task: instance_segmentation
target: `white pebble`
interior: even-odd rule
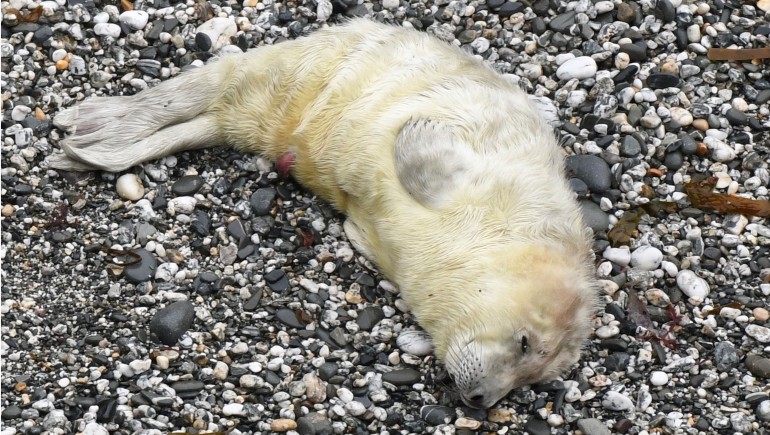
[[[119,25],[111,23],[97,23],[94,27],[94,33],[99,36],[109,36],[114,38],[118,38],[121,33],[121,29]]]
[[[605,325],[598,328],[595,333],[598,338],[605,339],[613,337],[619,335],[620,331],[618,327],[614,325]]]
[[[195,198],[187,196],[172,198],[169,202],[169,208],[174,212],[184,214],[189,214],[193,212],[198,201]]]
[[[655,386],[662,386],[668,384],[668,376],[665,372],[659,371],[653,371],[650,376],[650,383]]]
[[[696,305],[701,303],[708,295],[710,290],[707,282],[698,276],[691,270],[686,269],[679,272],[676,279],[677,285],[691,300]]]
[[[663,259],[663,255],[661,251],[653,246],[643,245],[634,250],[631,254],[630,259],[631,265],[636,268],[647,271],[651,271],[658,268]]]
[[[222,406],[222,413],[226,416],[241,416],[245,415],[244,409],[244,405],[239,403],[230,403]]]
[[[625,411],[634,409],[634,405],[631,399],[625,395],[615,391],[608,391],[603,398],[601,403],[604,408],[614,411]]]
[[[141,199],[144,195],[144,188],[141,181],[137,175],[129,173],[130,174],[125,174],[118,178],[116,185],[116,190],[119,196],[122,198],[134,201]]]
[[[619,266],[627,266],[631,261],[631,252],[628,248],[628,246],[623,246],[619,248],[609,248],[605,249],[602,255],[605,259],[609,260]]]
[[[770,328],[754,324],[751,324],[746,326],[745,330],[748,335],[758,341],[762,343],[770,343]]]
[[[344,409],[352,416],[358,416],[363,415],[366,411],[366,407],[360,402],[356,401],[352,401],[345,404]]]
[[[598,68],[596,62],[593,58],[586,56],[580,56],[565,62],[557,69],[556,74],[560,80],[581,79],[592,77],[596,74]]]
[[[415,330],[404,330],[398,337],[396,342],[399,348],[404,352],[418,356],[425,356],[430,354],[433,349],[433,344],[429,335],[423,331]]]
[[[119,20],[122,24],[123,23],[136,30],[140,30],[144,28],[148,22],[149,16],[147,12],[140,10],[131,10],[120,13]]]

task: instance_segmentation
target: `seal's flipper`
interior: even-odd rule
[[[374,252],[367,234],[364,230],[353,222],[351,218],[347,218],[343,224],[343,228],[348,239],[356,250],[369,260],[376,263],[377,261],[374,255]]]
[[[395,161],[398,177],[401,183],[413,198],[425,206],[432,208],[440,208],[452,199],[462,182],[469,176],[472,171],[475,154],[469,145],[465,144],[450,130],[435,122],[421,120],[407,123],[399,133],[395,145]]]
[[[107,171],[120,171],[139,163],[180,151],[219,145],[223,143],[212,116],[206,112],[221,94],[223,68],[218,62],[208,66],[192,71],[132,96],[92,97],[75,106],[62,111],[54,117],[53,123],[69,135],[59,143],[64,154],[51,155],[47,160],[52,168],[79,171],[91,169],[101,169]]]
[[[204,114],[187,121],[160,129],[147,137],[131,142],[118,143],[111,140],[94,140],[86,141],[76,135],[63,140],[60,144],[64,153],[50,156],[48,162],[52,168],[76,171],[95,169],[107,171],[121,171],[141,162],[158,158],[181,151],[205,148],[222,144],[216,126],[214,115]],[[88,137],[98,136],[99,132],[86,135]],[[137,139],[140,135],[135,135],[125,140]]]

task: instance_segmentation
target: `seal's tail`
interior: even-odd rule
[[[204,148],[223,144],[224,140],[216,127],[214,115],[207,111],[216,100],[220,93],[228,62],[216,62],[131,96],[93,97],[56,115],[53,124],[70,134],[59,143],[63,152],[49,156],[48,161],[53,168],[80,171],[95,169],[110,171],[120,171],[139,163],[183,150]]]

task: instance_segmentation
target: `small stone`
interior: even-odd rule
[[[630,263],[631,259],[631,255],[630,251],[628,247],[622,247],[616,248],[608,247],[603,253],[603,257],[608,260],[620,266],[626,266]]]
[[[277,310],[275,315],[278,320],[282,323],[290,327],[300,329],[305,329],[305,324],[299,320],[294,310],[286,308],[282,308]]]
[[[607,427],[600,419],[592,418],[587,418],[583,419],[579,419],[577,422],[577,426],[584,435],[610,435],[611,431]]]
[[[688,110],[678,107],[673,107],[670,111],[671,119],[672,123],[674,123],[676,127],[682,127],[691,125],[694,119],[692,114]]]
[[[481,422],[477,420],[465,417],[459,417],[455,422],[455,427],[459,429],[478,430],[481,426]]]
[[[593,193],[602,193],[609,189],[611,185],[611,173],[609,167],[606,162],[599,157],[594,155],[584,154],[586,155],[574,155],[567,157],[566,162],[567,169],[573,173],[575,177],[583,181]]]
[[[121,28],[119,25],[112,23],[98,23],[94,25],[94,33],[99,36],[108,36],[114,38],[118,38],[121,33]]]
[[[634,404],[630,398],[616,391],[608,391],[604,396],[601,402],[603,407],[612,411],[629,411],[634,409]]]
[[[124,277],[129,281],[133,283],[140,283],[148,281],[155,275],[158,264],[157,260],[153,254],[141,248],[131,251],[131,252],[139,257],[137,262],[124,267],[123,272]],[[127,259],[136,261],[133,256],[126,256]]]
[[[595,202],[588,200],[581,200],[579,203],[584,221],[588,227],[597,232],[607,230],[610,223],[609,216]]]
[[[397,346],[404,352],[418,356],[425,356],[431,354],[433,350],[433,345],[431,337],[425,331],[408,329],[401,332],[396,341]]]
[[[558,15],[552,19],[549,23],[549,28],[555,32],[564,34],[568,31],[569,27],[575,24],[576,11],[569,11]]]
[[[601,339],[606,339],[617,336],[620,332],[619,327],[612,325],[604,325],[600,327],[595,331],[596,336]]]
[[[144,28],[148,22],[149,16],[147,12],[140,10],[129,10],[120,14],[119,21],[127,25],[131,28],[135,30],[140,30]]]
[[[281,418],[283,419],[277,419],[272,421],[270,427],[272,431],[279,432],[286,432],[297,428],[297,422],[293,420],[289,419]]]
[[[181,196],[190,196],[195,194],[204,185],[204,180],[200,176],[196,175],[190,175],[186,176],[183,176],[172,185],[171,190],[174,194]]]
[[[144,195],[144,188],[141,181],[137,175],[129,173],[123,175],[116,180],[116,191],[121,198],[133,201],[141,199]]]
[[[582,79],[593,77],[596,73],[598,68],[596,62],[593,58],[586,56],[581,56],[569,60],[560,65],[556,72],[557,77],[561,80]]]
[[[646,81],[648,87],[652,89],[662,89],[672,87],[677,87],[680,80],[678,76],[674,74],[668,73],[656,73],[649,76]]]
[[[222,406],[222,411],[223,415],[228,416],[243,416],[247,413],[245,413],[244,405],[240,403],[229,403]]]
[[[362,330],[367,331],[371,331],[377,323],[385,317],[382,308],[378,306],[369,306],[360,311],[356,322]]]
[[[683,293],[690,297],[692,302],[697,305],[701,303],[708,295],[710,291],[708,283],[704,279],[699,277],[692,271],[688,269],[684,269],[679,271],[676,279],[677,285]]]
[[[737,353],[733,343],[723,341],[716,344],[714,351],[714,361],[717,369],[723,372],[728,372],[733,368],[737,366],[740,361],[740,357]]]
[[[657,269],[663,260],[663,255],[661,251],[653,246],[643,245],[634,250],[631,254],[631,266],[642,270],[651,271]]]
[[[197,33],[204,33],[208,38],[210,42],[209,52],[215,52],[224,46],[231,43],[231,38],[236,35],[238,29],[233,17],[214,17],[199,26],[196,30]],[[196,42],[198,40],[196,35]]]
[[[302,435],[311,435],[332,434],[334,431],[332,424],[324,415],[316,412],[312,412],[297,419],[297,432]]]
[[[271,210],[273,200],[277,193],[275,189],[271,188],[260,188],[251,195],[249,201],[255,214],[258,216],[268,215]]]
[[[621,141],[620,146],[620,155],[626,157],[634,157],[638,156],[641,152],[641,146],[639,142],[631,135],[625,135]]]
[[[449,407],[437,405],[425,405],[420,408],[420,415],[421,419],[431,425],[437,426],[438,425],[448,424],[454,420],[456,416],[455,409]]]
[[[760,307],[757,307],[752,310],[752,314],[757,322],[766,322],[769,318],[770,320],[770,311],[764,308]]]
[[[754,324],[751,324],[746,326],[745,330],[748,335],[758,341],[762,343],[770,343],[770,328]]]
[[[193,305],[188,301],[179,301],[171,304],[158,311],[150,322],[150,331],[157,336],[162,343],[169,346],[176,344],[177,340],[193,325],[195,314]]]
[[[396,386],[410,386],[421,381],[421,374],[419,371],[412,369],[399,369],[382,374],[382,382],[387,382]]]
[[[650,375],[650,383],[654,386],[662,386],[667,384],[669,380],[668,376],[665,372],[659,371],[653,371]]]

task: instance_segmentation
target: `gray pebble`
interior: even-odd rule
[[[150,322],[150,331],[157,336],[162,343],[170,346],[176,344],[177,341],[193,324],[195,316],[193,305],[188,301],[179,301],[171,304],[158,311]]]

